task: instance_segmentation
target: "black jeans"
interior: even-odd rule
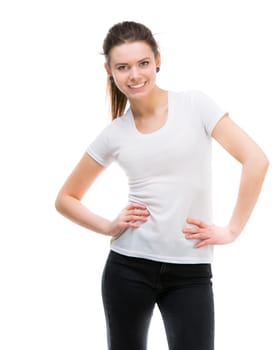
[[[102,276],[102,293],[107,329],[108,350],[147,350],[147,336],[153,310],[156,302],[160,310],[165,327],[169,350],[214,350],[214,309],[212,285],[212,279],[211,264],[179,264],[159,262],[140,258],[130,257],[110,251]]]

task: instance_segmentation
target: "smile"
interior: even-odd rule
[[[143,83],[135,85],[128,85],[129,88],[133,89],[137,89],[141,88],[145,86],[146,82]]]

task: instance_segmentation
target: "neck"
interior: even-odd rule
[[[159,88],[155,88],[151,93],[144,98],[139,100],[140,101],[130,101],[130,107],[135,118],[142,118],[142,119],[150,115],[154,115],[162,108],[166,107],[168,102],[167,99],[167,91]]]

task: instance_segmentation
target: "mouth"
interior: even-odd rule
[[[132,85],[128,85],[129,88],[134,90],[142,88],[146,85],[146,82],[142,82],[144,83]]]

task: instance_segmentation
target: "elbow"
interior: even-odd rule
[[[80,202],[80,200],[66,193],[62,192],[60,193],[59,193],[55,201],[55,208],[60,214],[65,215],[70,211],[72,206],[76,201]]]
[[[59,212],[60,212],[60,207],[61,209],[60,205],[60,201],[58,197],[57,197],[54,204],[55,205],[55,209]]]
[[[265,176],[269,167],[270,162],[266,155],[262,152],[259,156],[254,159],[253,160],[253,165],[263,178]]]
[[[262,151],[257,154],[249,156],[243,163],[243,167],[245,167],[245,169],[249,169],[250,172],[256,176],[260,177],[264,177],[266,174],[270,164],[269,160],[263,151]]]
[[[268,169],[270,164],[269,160],[265,154],[263,154],[260,161],[261,167],[263,172],[266,173]]]
[[[54,205],[55,205],[55,209],[58,210],[56,211],[62,214],[63,212],[63,201],[61,196],[59,194],[56,199]]]

